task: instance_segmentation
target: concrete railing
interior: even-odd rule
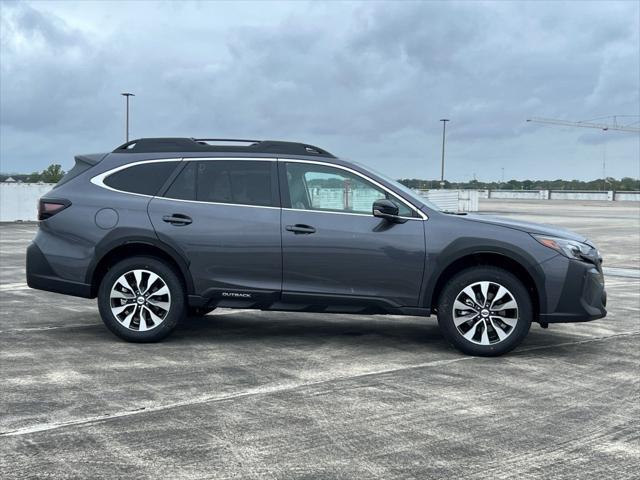
[[[369,211],[373,203],[379,196],[377,191],[369,189],[353,189],[346,191],[341,188],[320,188],[314,187],[310,189],[312,206],[340,210],[346,202],[357,211]],[[452,190],[435,189],[431,190],[415,190],[419,195],[424,197],[435,204],[440,208],[444,210],[457,211],[478,211],[478,192],[475,190]]]
[[[468,212],[478,211],[479,193],[477,190],[456,190],[435,189],[431,190],[414,190],[419,194],[443,210],[453,211]]]
[[[640,191],[586,191],[552,190],[452,190],[434,189],[436,190],[417,190],[415,191],[444,210],[478,212],[478,202],[480,198],[503,199],[579,200],[626,201],[640,202]],[[4,222],[21,221],[37,221],[37,202],[39,198],[53,188],[53,184],[35,183],[0,183],[0,221]],[[360,208],[364,204],[368,205],[373,202],[368,198],[361,198],[355,191],[349,203]],[[343,202],[341,189],[336,197],[337,206]]]
[[[31,221],[37,221],[37,200],[53,188],[53,184],[35,183],[0,183],[0,222]],[[478,211],[478,192],[473,190],[426,190],[417,192],[443,209],[455,211]],[[362,197],[359,192],[353,191],[348,203],[360,209],[365,209],[372,204],[374,198]],[[331,204],[332,194],[335,198],[336,208],[341,208],[344,192],[341,188],[334,192],[327,188],[323,193],[322,204]]]
[[[54,184],[38,183],[0,183],[0,222],[29,221],[37,221],[37,207],[38,199],[53,188]]]
[[[561,200],[616,201],[631,201],[640,202],[640,191],[591,191],[569,190],[479,190],[479,197],[482,199],[529,199],[552,200]]]
[[[613,201],[640,201],[640,191],[615,191]]]

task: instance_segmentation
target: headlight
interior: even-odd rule
[[[539,235],[532,235],[538,242],[547,247],[555,250],[569,258],[582,259],[585,257],[592,258],[598,256],[596,249],[587,244],[573,240],[547,236]]]

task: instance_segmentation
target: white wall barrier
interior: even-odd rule
[[[450,211],[471,212],[478,211],[479,207],[479,191],[475,190],[461,190],[439,189],[433,189],[431,190],[416,190],[417,193],[433,203],[441,209]]]
[[[479,192],[476,190],[459,190],[459,201],[458,210],[461,211],[471,212],[475,212],[479,210]]]
[[[433,203],[443,210],[452,211],[458,211],[459,192],[456,190],[448,190],[442,189],[438,190],[435,189],[431,190],[419,190],[420,195]]]
[[[369,211],[373,203],[379,196],[377,192],[370,189],[354,189],[346,191],[340,188],[310,188],[312,205],[317,207],[339,209],[343,208],[345,201],[355,209],[359,211]],[[478,211],[478,192],[474,190],[450,190],[435,189],[431,190],[415,190],[418,194],[426,198],[444,210],[457,211]]]
[[[481,190],[479,194],[481,199],[511,199],[574,200],[601,201],[631,201],[640,202],[640,191],[622,191],[618,192],[610,191],[589,191],[567,190]]]
[[[549,192],[549,198],[555,200],[590,200],[609,201],[613,200],[613,192],[605,191],[596,192],[584,191],[555,191],[553,190]]]
[[[613,200],[618,201],[640,201],[640,192],[616,192],[615,191]]]
[[[443,209],[455,211],[478,211],[478,201],[485,198],[498,199],[587,200],[616,201],[627,201],[640,202],[640,191],[625,191],[621,192],[605,191],[536,190],[446,190],[436,189],[434,190],[415,190],[420,194]],[[27,221],[37,221],[37,205],[38,199],[53,188],[53,184],[35,183],[6,183],[0,183],[0,222]],[[371,203],[369,198],[360,198],[355,194],[349,204],[361,206],[361,202]],[[342,204],[342,197],[338,196],[336,201]]]
[[[54,184],[36,183],[6,183],[0,183],[0,222],[29,221],[37,221],[37,207],[38,199],[53,188]]]
[[[487,198],[496,199],[526,199],[537,200],[542,198],[542,191],[534,190],[536,191],[518,190],[489,190]]]

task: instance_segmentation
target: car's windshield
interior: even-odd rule
[[[352,162],[369,171],[391,184],[404,194],[403,195],[409,200],[419,204],[420,203],[424,204],[430,209],[438,211],[442,211],[442,209],[413,190],[407,187],[401,183],[374,169],[359,162]]]

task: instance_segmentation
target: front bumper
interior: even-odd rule
[[[69,295],[87,298],[92,298],[92,293],[91,285],[83,283],[71,281],[60,277],[54,272],[46,258],[36,243],[32,242],[27,249],[26,262],[26,268],[27,284],[31,288]]]
[[[570,260],[562,286],[562,290],[556,307],[553,312],[541,313],[538,320],[542,323],[581,322],[594,320],[605,317],[607,313],[606,307],[607,299],[603,274],[600,268],[592,264],[575,260]]]

